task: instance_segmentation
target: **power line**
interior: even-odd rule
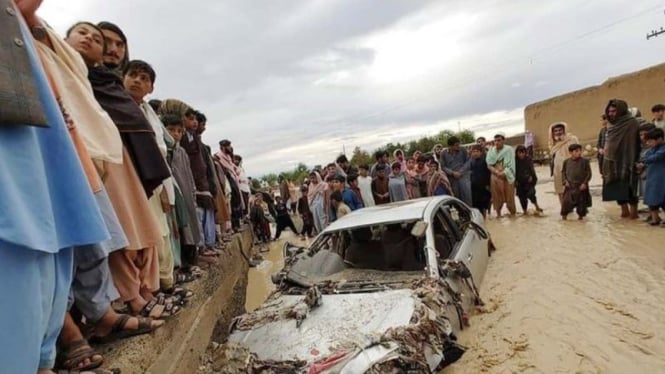
[[[422,96],[409,98],[398,104],[386,108],[373,113],[362,114],[337,121],[327,123],[327,125],[347,125],[355,122],[377,117],[381,117],[387,114],[411,105],[415,103],[424,101],[423,98],[432,98],[435,93],[456,88],[467,84],[471,81],[477,79],[479,73],[486,77],[498,73],[502,73],[508,68],[514,68],[516,63],[523,63],[525,58],[521,57],[516,59],[507,60],[502,63],[496,64],[488,69],[487,64],[470,73],[458,82],[439,87],[434,91]],[[529,61],[532,64],[534,56],[542,56],[553,52],[565,46],[599,33],[613,28],[623,23],[641,16],[663,6],[661,4],[656,6],[650,7],[628,16],[621,18],[597,28],[575,36],[569,39],[546,46],[530,54]],[[665,32],[658,31],[659,34]]]

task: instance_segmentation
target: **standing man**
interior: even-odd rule
[[[605,110],[610,126],[608,126],[606,142],[604,150],[603,172],[603,201],[617,201],[621,208],[621,218],[639,219],[637,208],[638,204],[637,184],[638,176],[634,167],[639,160],[640,150],[639,125],[637,120],[629,113],[627,104],[624,100],[614,99],[609,102]]]
[[[389,153],[386,151],[375,151],[375,157],[376,163],[372,167],[370,171],[370,176],[375,179],[378,175],[377,169],[384,169],[384,176],[390,175],[391,169],[389,162]]]
[[[442,169],[446,174],[451,183],[454,195],[455,196],[470,206],[472,206],[470,164],[471,160],[466,150],[460,147],[460,141],[457,137],[453,136],[448,139],[448,148],[441,152],[440,164]]]
[[[570,157],[569,148],[570,145],[580,143],[577,137],[568,132],[567,124],[564,122],[556,122],[551,125],[549,129],[549,145],[550,153],[552,158],[551,162],[552,168],[551,172],[554,182],[555,191],[558,196],[560,203],[562,203],[564,187],[563,173],[562,175],[564,161]]]
[[[0,361],[3,373],[51,373],[55,363],[56,342],[64,321],[73,270],[73,247],[99,243],[109,238],[108,231],[67,129],[62,110],[52,92],[33,43],[33,38],[28,29],[42,25],[35,13],[41,1],[6,2],[7,10],[0,17],[0,36],[4,46],[0,51],[0,140],[0,154],[3,170],[0,192],[0,291],[6,301],[0,309],[0,346]],[[21,21],[19,11],[29,24]]]
[[[665,105],[661,104],[658,104],[653,106],[651,111],[652,111],[653,118],[652,122],[655,126],[664,130],[665,132]]]
[[[597,150],[597,154],[599,170],[602,174],[602,167],[604,156],[604,150],[606,142],[607,126],[608,124],[607,117],[604,113],[601,117],[601,128],[598,137],[597,146],[596,144]]]
[[[492,203],[495,209],[498,219],[502,217],[502,208],[505,203],[512,217],[516,214],[514,181],[515,183],[515,154],[512,147],[504,144],[505,140],[505,135],[501,133],[494,136],[494,146],[487,152],[486,161],[489,169],[492,174],[491,179],[491,187]]]

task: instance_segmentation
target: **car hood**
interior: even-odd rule
[[[399,289],[368,293],[322,295],[320,305],[312,308],[298,327],[296,319],[276,317],[285,315],[279,311],[291,310],[303,301],[303,296],[281,295],[265,304],[260,309],[239,318],[254,321],[254,325],[244,323],[241,331],[237,326],[230,334],[229,342],[245,346],[261,360],[303,360],[311,363],[324,357],[328,357],[343,349],[358,348],[362,349],[376,344],[376,339],[390,328],[409,325],[415,309],[416,301],[413,289]],[[386,349],[382,354],[389,354],[391,349]]]

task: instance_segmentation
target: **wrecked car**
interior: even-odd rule
[[[277,288],[259,308],[238,318],[232,323],[230,335],[224,348],[229,367],[236,372],[257,373],[434,373],[459,359],[465,350],[456,341],[456,334],[468,325],[468,316],[472,309],[482,304],[477,287],[483,280],[492,247],[481,213],[449,195],[401,202],[357,210],[330,225],[306,248],[285,244],[285,267],[272,278]]]

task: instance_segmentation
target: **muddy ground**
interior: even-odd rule
[[[547,177],[548,171],[542,168],[538,170],[542,182],[538,187],[538,197],[545,211],[544,217],[520,216],[514,218],[488,219],[488,227],[498,248],[490,262],[480,293],[487,306],[471,318],[471,327],[461,333],[460,342],[469,348],[461,360],[444,372],[449,373],[665,373],[665,228],[651,227],[640,221],[621,220],[617,205],[600,202],[600,181],[596,174],[591,185],[595,203],[586,221],[561,221],[557,198]],[[270,275],[282,267],[281,250],[283,240],[271,246],[264,263],[250,271],[246,306],[249,311],[255,309],[272,290]],[[302,244],[287,231],[283,238]]]

